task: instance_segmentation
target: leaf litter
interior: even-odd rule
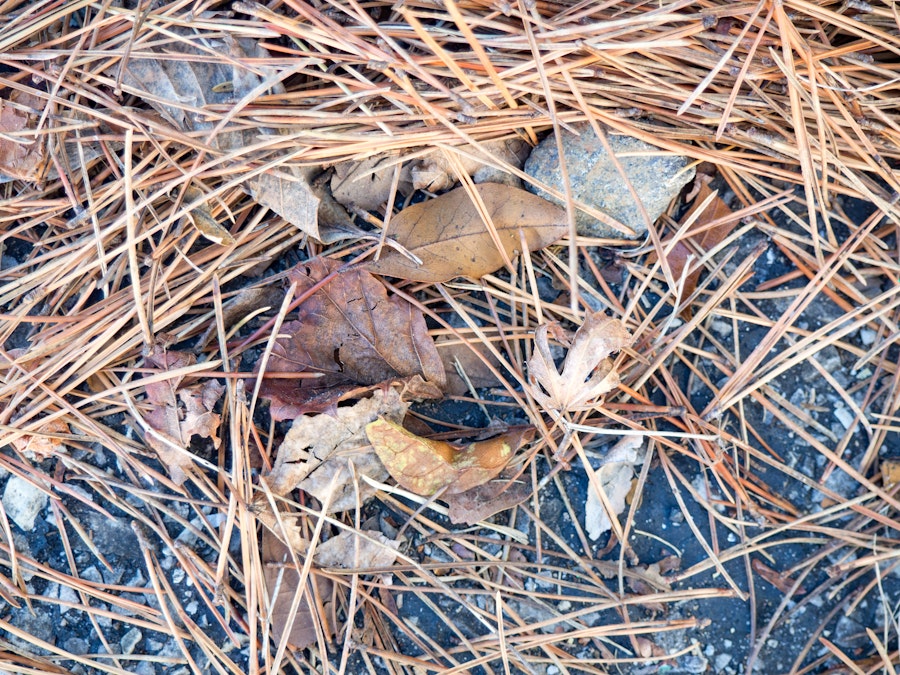
[[[351,510],[368,501],[377,491],[362,476],[381,482],[388,478],[388,473],[366,438],[366,425],[380,418],[402,421],[408,407],[394,388],[374,389],[370,397],[361,399],[351,406],[340,407],[332,414],[304,415],[296,418],[278,450],[274,466],[266,479],[273,492],[278,495],[286,495],[298,487],[323,502],[329,497],[329,513]]]
[[[443,282],[461,276],[479,278],[500,268],[504,263],[504,254],[510,258],[521,252],[523,237],[529,251],[537,251],[557,241],[568,232],[565,210],[522,189],[494,183],[484,183],[473,188],[484,205],[490,225],[485,222],[481,212],[466,188],[459,187],[436,198],[406,208],[391,220],[389,235],[416,259],[394,250],[388,250],[376,261],[366,263],[366,269],[373,273],[422,282]],[[502,251],[496,246],[490,227],[495,229]]]
[[[839,606],[855,619],[865,607],[889,606],[896,587],[890,548],[897,514],[891,451],[896,422],[895,306],[896,138],[895,17],[867,3],[709,3],[704,8],[606,4],[566,13],[540,2],[525,14],[491,12],[489,32],[479,3],[429,6],[424,31],[421,7],[334,3],[324,12],[306,4],[207,6],[202,13],[177,3],[144,5],[11,2],[2,47],[4,99],[28,90],[38,98],[19,133],[4,125],[0,141],[35,138],[51,170],[29,159],[21,178],[3,185],[2,328],[5,352],[28,345],[29,354],[4,371],[4,433],[37,435],[44,415],[65,420],[71,452],[42,462],[4,454],[2,465],[52,491],[49,540],[77,553],[46,561],[6,522],[0,592],[10,605],[3,631],[22,640],[11,666],[35,672],[126,671],[137,658],[224,671],[347,672],[376,654],[389,669],[465,670],[474,657],[485,669],[692,670],[713,666],[702,644],[720,634],[702,625],[711,604],[757,619],[733,645],[734,668],[787,671],[896,669],[898,656],[867,636],[853,645],[823,617]],[[535,487],[534,499],[473,528],[448,527],[437,502],[421,508],[389,492],[377,494],[384,529],[406,526],[413,563],[380,575],[328,572],[358,595],[336,602],[346,633],[329,642],[337,624],[316,603],[310,624],[323,626],[315,649],[277,651],[262,578],[286,564],[284,555],[259,555],[260,518],[248,510],[282,428],[252,415],[241,395],[248,374],[218,351],[227,334],[195,352],[224,366],[208,378],[233,381],[223,404],[217,474],[193,471],[183,484],[158,486],[159,468],[141,439],[119,422],[133,392],[143,412],[141,347],[163,330],[188,343],[218,318],[219,288],[229,293],[273,258],[273,276],[300,257],[371,253],[362,237],[343,247],[322,246],[326,191],[312,174],[331,164],[383,152],[420,157],[429,149],[518,135],[534,144],[553,129],[585,121],[718,166],[724,193],[760,218],[743,226],[734,249],[710,257],[703,285],[673,287],[629,240],[599,243],[623,270],[614,280],[594,268],[597,242],[574,237],[569,252],[550,246],[529,257],[505,250],[511,269],[446,284],[398,283],[438,325],[449,302],[478,338],[505,354],[505,397],[491,391],[490,409],[522,410],[541,430],[525,458],[476,490],[514,481]],[[632,535],[613,560],[583,537],[579,487],[554,454],[570,429],[619,434],[624,423],[642,428],[660,450],[651,473],[669,487],[620,525]],[[580,392],[558,410],[541,408],[516,385],[552,393],[527,377],[531,330],[543,324],[560,345],[566,336],[551,326],[580,324],[578,300],[625,322],[640,342],[620,357],[622,386],[593,399]],[[111,522],[105,503],[152,526],[164,543],[186,522],[198,546],[165,546],[138,564],[145,577],[164,582],[175,572],[190,575],[194,604],[176,590],[154,608],[93,582],[78,550],[100,551],[71,503]],[[134,60],[216,63],[229,73],[199,107],[117,80],[116,67]],[[41,598],[69,614],[48,658],[14,605],[30,602],[51,570],[53,583],[83,602]],[[235,239],[226,246],[174,223],[183,218],[171,188],[200,187],[209,212]],[[719,247],[700,235],[708,221],[674,225],[678,204],[651,231],[654,247],[679,237],[697,258]],[[760,556],[770,561],[785,596],[734,577],[733,567]],[[649,539],[636,527],[675,494],[685,523]],[[250,200],[254,171],[275,176],[272,203],[300,225],[289,227]],[[827,424],[835,398],[868,421],[867,436]],[[687,541],[686,562],[666,593],[660,556]],[[317,518],[294,490],[296,535],[310,545]],[[147,639],[128,660],[115,654],[117,638],[132,627]],[[191,127],[147,109],[163,102],[213,127]],[[265,42],[268,55],[247,46],[244,57],[220,38],[226,33]],[[717,486],[714,504],[684,471],[699,467]],[[746,252],[762,242],[767,264],[744,266]],[[160,636],[180,654],[140,654]],[[512,617],[522,596],[544,613]],[[116,615],[110,628],[94,600],[99,592]],[[75,625],[95,655],[69,647]],[[832,351],[824,377],[806,372]],[[812,600],[788,598],[801,578]],[[672,312],[685,303],[694,315],[684,324]],[[374,531],[345,513],[341,526]],[[204,53],[165,47],[187,39]],[[535,42],[554,62],[535,65]],[[125,133],[134,134],[134,155],[123,153]],[[572,300],[547,299],[547,285]]]
[[[302,372],[319,374],[319,378],[299,380],[267,377],[260,390],[261,394],[271,400],[271,413],[275,420],[292,419],[305,412],[319,412],[334,408],[341,396],[361,385],[372,385],[418,375],[439,393],[446,384],[444,369],[420,310],[399,296],[390,294],[378,279],[364,270],[350,269],[336,273],[341,267],[340,263],[322,257],[300,264],[287,278],[296,285],[296,296],[308,292],[334,272],[334,277],[311,295],[299,306],[296,320],[283,324],[282,333],[288,337],[277,340],[268,363],[268,370],[284,373]]]
[[[479,487],[499,474],[506,466],[519,448],[533,437],[534,429],[530,427],[510,430],[491,439],[472,443],[460,448],[445,441],[438,441],[417,436],[397,423],[383,418],[369,423],[366,427],[366,434],[379,457],[393,478],[403,487],[419,495],[430,496],[444,490],[449,496]]]
[[[163,341],[159,341],[146,353],[145,362],[148,366],[172,373],[172,377],[146,383],[144,387],[147,403],[151,406],[144,419],[153,431],[146,434],[146,442],[156,451],[163,462],[168,468],[173,481],[177,484],[182,484],[194,468],[194,461],[188,449],[192,435],[211,439],[215,449],[221,444],[218,434],[221,418],[213,409],[225,390],[224,386],[212,378],[189,384],[192,378],[179,374],[178,370],[192,365],[197,361],[193,354],[166,349]]]

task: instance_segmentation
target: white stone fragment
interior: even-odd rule
[[[6,513],[20,529],[27,532],[32,530],[39,514],[46,505],[48,500],[48,495],[30,482],[18,476],[12,476],[6,483],[2,499],[2,503]]]

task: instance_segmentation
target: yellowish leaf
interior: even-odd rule
[[[429,496],[446,487],[446,494],[457,494],[481,485],[500,473],[518,448],[532,438],[534,430],[530,427],[517,429],[488,440],[473,443],[461,449],[447,442],[428,439],[413,434],[398,424],[380,419],[367,425],[366,433],[376,452],[393,478],[403,487],[419,495]]]

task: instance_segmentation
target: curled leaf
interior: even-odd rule
[[[626,504],[626,498],[631,490],[635,466],[643,463],[642,440],[641,436],[627,435],[615,445],[604,459],[602,464],[593,474],[585,506],[585,529],[591,540],[596,540],[604,533],[612,529],[612,519],[623,512]],[[598,491],[602,490],[613,513],[608,513]]]
[[[609,318],[599,312],[588,316],[577,332],[563,364],[561,372],[557,370],[550,349],[548,338],[549,323],[539,326],[535,333],[535,350],[528,362],[528,377],[532,395],[538,403],[547,408],[559,411],[580,409],[615,387],[620,383],[609,355],[631,344],[632,338],[621,321]]]
[[[415,435],[398,424],[383,419],[367,424],[366,433],[376,452],[393,478],[403,487],[419,495],[429,496],[446,487],[446,494],[455,494],[469,490],[483,484],[501,472],[518,448],[532,438],[535,429],[528,427],[522,427],[488,440],[473,443],[461,449],[447,442],[428,439]]]

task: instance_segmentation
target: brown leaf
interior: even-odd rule
[[[379,210],[388,200],[398,157],[390,154],[382,154],[359,161],[339,162],[334,168],[334,173],[331,179],[331,190],[335,199],[343,205],[368,211]],[[409,182],[409,169],[405,166],[401,169],[400,186],[405,185],[406,189],[400,188],[399,192],[408,192],[412,187]]]
[[[589,315],[577,332],[563,364],[562,373],[557,370],[549,346],[547,333],[551,325],[545,324],[538,327],[535,333],[535,349],[528,363],[528,378],[532,395],[540,405],[559,411],[574,410],[588,405],[598,397],[616,387],[619,381],[609,355],[631,344],[632,338],[622,322],[597,312]]]
[[[695,248],[699,248],[701,252],[709,251],[723,241],[732,231],[738,222],[738,218],[728,219],[733,210],[717,195],[700,215],[696,216],[697,211],[712,193],[709,183],[710,177],[704,174],[699,174],[697,179],[699,188],[693,205],[682,219],[682,223],[687,222],[689,218],[697,217],[691,228],[692,233],[700,230],[710,223],[725,218],[720,224],[696,234],[689,234],[684,238],[696,244],[691,246],[681,241],[677,242],[666,258],[673,276],[676,280],[680,278],[690,257],[696,259]],[[682,298],[688,298],[696,288],[702,269],[697,269],[686,276]],[[647,259],[652,264],[652,257]]]
[[[893,459],[886,459],[881,462],[880,469],[882,480],[882,487],[886,490],[890,490],[900,482],[900,461]]]
[[[286,323],[281,330],[292,337],[277,341],[267,368],[279,372],[315,372],[323,374],[318,378],[285,380],[267,377],[261,388],[261,394],[272,400],[271,414],[277,420],[297,417],[304,412],[328,410],[347,389],[418,375],[442,388],[445,384],[444,370],[420,310],[398,296],[389,296],[381,283],[366,271],[350,270],[338,275],[307,299],[299,308],[297,321]],[[341,264],[327,259],[317,258],[301,264],[290,273],[290,281],[297,283],[296,295],[301,295]]]
[[[129,93],[145,97],[147,103],[165,117],[180,130],[192,132],[212,132],[216,125],[202,112],[205,106],[231,104],[252,92],[262,81],[258,75],[240,64],[250,58],[267,56],[267,52],[253,40],[246,38],[233,39],[228,35],[222,42],[205,38],[203,42],[191,32],[174,30],[183,38],[149,50],[183,58],[140,58],[133,55],[126,63],[120,80]],[[310,169],[281,165],[247,179],[243,187],[256,201],[270,209],[302,231],[317,239],[322,239],[319,224],[320,201],[328,196],[311,185]],[[211,140],[212,147],[226,153],[257,145],[267,136],[280,135],[280,129],[257,126],[252,130],[221,129]],[[230,163],[231,169],[250,170],[255,166],[249,159],[268,164],[284,150],[274,150],[254,156],[243,152],[240,158]],[[228,53],[232,58],[232,65],[210,61],[208,49],[201,48],[203,44]]]
[[[45,156],[45,136],[37,134],[34,130],[37,120],[37,115],[30,114],[11,104],[39,110],[43,109],[44,103],[37,97],[31,94],[13,91],[7,101],[0,100],[0,173],[15,179],[38,182],[42,180],[49,165]]]
[[[531,485],[521,480],[505,480],[497,478],[466,491],[448,496],[444,499],[449,507],[449,516],[452,523],[474,524],[523,502],[531,495]]]
[[[364,426],[380,417],[400,421],[405,414],[407,407],[393,387],[386,390],[375,390],[370,398],[363,399],[352,406],[338,408],[334,415],[301,416],[296,419],[278,450],[276,460],[268,479],[271,490],[278,495],[285,495],[297,487],[311,494],[322,502],[328,501],[330,514],[349,510],[366,501],[375,494],[375,489],[357,477],[365,475],[382,482],[389,475],[367,440]],[[357,478],[350,469],[351,461]]]
[[[368,263],[366,267],[370,272],[422,282],[443,282],[458,276],[479,278],[503,266],[503,256],[495,245],[488,228],[466,189],[461,187],[433,199],[406,208],[392,220],[388,234],[421,261],[421,266],[394,249],[386,250],[379,260]],[[535,251],[556,241],[567,233],[566,216],[563,209],[524,190],[494,183],[485,183],[475,187],[484,203],[506,252],[512,258],[521,248],[519,230],[523,231],[529,251]]]
[[[366,426],[366,433],[376,452],[393,478],[403,487],[419,495],[429,496],[445,488],[448,495],[466,491],[483,484],[501,472],[518,448],[533,437],[534,429],[530,427],[518,428],[489,440],[476,442],[460,449],[447,442],[428,439],[414,435],[398,424],[380,418]]]
[[[185,202],[198,204],[187,215],[197,230],[205,237],[214,243],[224,245],[230,245],[236,242],[228,230],[220,224],[216,218],[212,215],[210,207],[203,192],[196,187],[190,186],[185,190]]]
[[[498,379],[488,364],[498,370],[502,368],[499,361],[492,352],[479,343],[472,342],[466,343],[461,342],[452,336],[441,336],[434,341],[444,366],[447,380],[446,392],[451,395],[464,395],[469,393],[469,388],[457,369],[457,363],[475,388],[494,387],[499,385]]]
[[[157,451],[161,461],[167,465],[173,482],[180,485],[186,480],[188,471],[194,467],[187,449],[193,435],[210,438],[217,449],[220,443],[217,433],[221,415],[213,412],[213,408],[224,391],[224,386],[213,380],[188,385],[183,375],[175,374],[171,378],[149,383],[145,387],[147,402],[151,404],[151,409],[145,416],[145,421],[156,433],[147,433],[145,439],[148,445]],[[185,352],[169,351],[160,344],[156,344],[145,357],[145,364],[167,371],[182,368],[195,362],[193,355]]]
[[[264,566],[264,576],[269,597],[270,615],[274,638],[279,643],[286,634],[288,643],[300,650],[316,643],[316,624],[322,625],[326,636],[335,633],[335,624],[326,617],[314,615],[310,598],[315,589],[323,600],[328,600],[332,593],[333,583],[311,569],[303,595],[295,614],[290,611],[299,591],[300,572],[293,563],[288,547],[271,531],[264,528],[262,536],[262,559]]]
[[[366,568],[389,568],[397,558],[400,542],[390,540],[380,532],[371,530],[363,530],[361,533],[345,530],[336,536],[318,545],[314,553],[314,563],[320,567],[327,568],[361,569]]]
[[[15,439],[12,443],[16,450],[30,458],[40,461],[67,452],[62,440],[47,435],[50,434],[70,434],[70,430],[66,422],[58,418],[40,425],[36,433],[24,435]]]
[[[459,183],[459,177],[447,153],[455,152],[453,149],[438,149],[429,153],[418,161],[411,169],[413,188],[437,192],[445,190]],[[531,149],[530,145],[518,137],[510,139],[499,139],[482,143],[482,147],[493,156],[517,168],[521,168]],[[476,183],[486,182],[505,183],[515,177],[480,161],[459,153],[459,161],[464,171],[475,178]],[[469,153],[478,154],[474,148],[467,147]]]

